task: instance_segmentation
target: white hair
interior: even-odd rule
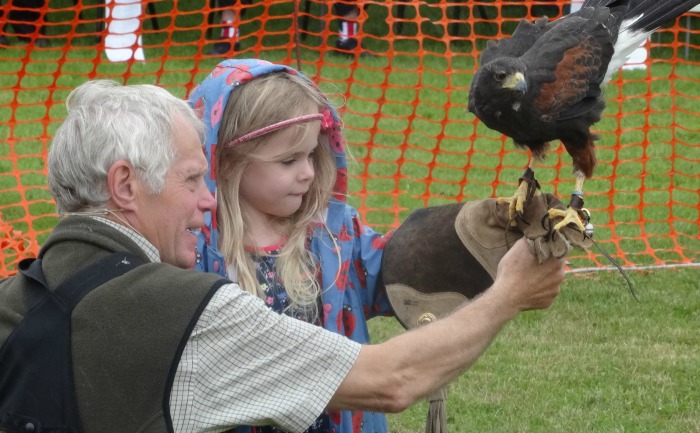
[[[81,85],[71,92],[66,101],[67,116],[53,138],[48,157],[48,183],[59,213],[100,209],[110,197],[107,188],[107,177],[109,169],[116,161],[125,160],[134,168],[153,194],[161,192],[164,186],[165,175],[177,155],[174,146],[174,128],[177,121],[188,121],[202,138],[204,131],[203,124],[185,101],[174,96],[164,89],[151,85],[123,85],[107,80],[94,80]]]

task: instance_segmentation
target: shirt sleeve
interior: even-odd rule
[[[216,431],[242,425],[275,425],[290,432],[303,432],[322,412],[359,355],[361,345],[316,326],[273,312],[259,299],[243,291],[236,284],[228,284],[219,289],[201,315],[186,345],[176,373],[170,399],[170,410],[175,432]]]

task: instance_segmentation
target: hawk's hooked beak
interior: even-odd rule
[[[527,91],[527,84],[525,78],[523,74],[518,72],[509,76],[508,76],[506,80],[502,83],[502,88],[506,89],[515,90],[524,93]]]

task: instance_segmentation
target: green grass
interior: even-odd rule
[[[598,433],[626,432],[643,433],[700,433],[700,335],[697,331],[700,321],[700,268],[673,269],[632,273],[641,303],[635,302],[629,294],[621,276],[614,272],[587,274],[569,274],[560,295],[549,310],[523,313],[508,325],[474,367],[448,387],[447,410],[450,432],[541,433],[577,432]],[[392,433],[409,433],[423,431],[428,405],[422,401],[402,414],[388,415]],[[370,321],[370,330],[377,343],[404,330],[392,319],[381,318]]]

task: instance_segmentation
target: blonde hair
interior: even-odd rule
[[[276,73],[251,80],[235,89],[225,109],[218,136],[216,159],[218,210],[218,220],[220,233],[219,248],[227,261],[233,265],[237,273],[237,281],[241,287],[259,297],[264,297],[264,292],[257,278],[253,262],[246,253],[244,241],[247,226],[244,211],[240,205],[239,189],[243,172],[249,163],[260,160],[257,156],[260,147],[275,135],[293,128],[297,130],[289,148],[299,146],[309,126],[310,122],[302,122],[275,132],[231,146],[225,145],[235,138],[275,123],[310,113],[310,110],[323,110],[329,106],[329,102],[321,92],[305,79],[288,73]],[[307,249],[307,240],[311,225],[316,222],[325,225],[325,214],[335,182],[337,170],[327,135],[322,133],[319,137],[319,145],[314,153],[314,179],[298,210],[291,216],[280,221],[286,229],[287,241],[276,258],[275,271],[285,287],[291,308],[304,310],[307,316],[318,317],[318,301],[321,291],[318,280],[319,265],[315,256]]]

